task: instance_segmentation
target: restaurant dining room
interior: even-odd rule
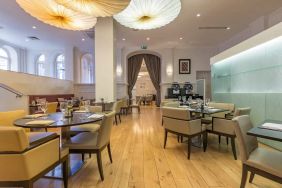
[[[0,187],[47,188],[282,188],[282,0],[112,0],[0,0]]]

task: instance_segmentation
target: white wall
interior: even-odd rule
[[[169,88],[172,82],[176,82],[183,83],[188,81],[195,84],[196,82],[196,71],[210,71],[209,59],[216,53],[217,48],[207,47],[201,47],[191,46],[184,48],[180,49],[170,48],[154,49],[146,50],[141,50],[137,48],[123,48],[118,51],[122,54],[120,58],[122,62],[121,69],[122,67],[122,74],[117,76],[117,80],[126,85],[127,83],[127,61],[128,57],[134,54],[139,53],[152,53],[159,56],[161,59],[161,84],[162,98],[164,98],[166,94],[168,86]],[[183,75],[179,75],[179,59],[191,59],[191,74]],[[127,94],[127,88],[128,87],[123,87],[126,89],[123,93]]]
[[[218,45],[218,53],[219,53],[231,47],[236,45],[245,40],[263,31],[264,30],[269,28],[277,24],[282,21],[282,8],[280,8],[275,11],[269,14],[258,18],[251,23],[250,22],[249,26],[239,33],[235,35],[228,40]]]
[[[70,94],[74,93],[73,85],[73,81],[62,80],[51,78],[39,76],[32,75],[24,73],[20,73],[16,72],[0,70],[0,83],[4,84],[24,94],[24,97],[20,98],[16,98],[14,94],[8,92],[1,88],[0,89],[0,98],[5,100],[0,100],[0,111],[3,111],[19,109],[26,109],[27,111],[28,105],[28,100],[27,95],[54,94]]]

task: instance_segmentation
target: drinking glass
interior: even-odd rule
[[[87,100],[83,102],[84,107],[86,112],[89,112],[90,102],[91,101]]]
[[[67,103],[65,102],[60,102],[60,110],[64,115],[65,113],[65,112],[67,108]]]
[[[48,109],[47,103],[45,102],[41,102],[39,106],[40,109],[45,115]]]

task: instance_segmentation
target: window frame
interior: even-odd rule
[[[55,78],[63,80],[67,79],[66,78],[66,68],[65,59],[65,55],[62,53],[61,53],[57,55],[55,59],[55,68],[54,66],[55,74]],[[63,73],[63,78],[60,78],[59,75],[59,71],[62,71]],[[63,64],[63,69],[58,69],[58,64]],[[63,61],[58,61],[58,58],[61,56],[63,56]]]
[[[45,72],[46,70],[45,64],[46,62],[46,55],[42,53],[43,54],[38,55],[38,58],[37,56],[35,64],[36,70],[36,75],[41,76],[46,76]],[[44,74],[43,75],[39,74],[39,64],[43,65],[44,70]],[[40,61],[41,56],[44,56],[44,61]]]
[[[7,69],[0,69],[1,70],[6,70],[10,71],[11,69],[11,59],[10,54],[8,50],[1,46],[0,49],[4,51],[7,55],[7,57],[1,56],[0,57],[2,59],[7,60]]]

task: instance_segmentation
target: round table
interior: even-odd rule
[[[19,127],[26,128],[34,129],[35,128],[60,128],[61,134],[61,144],[63,145],[64,141],[68,139],[70,139],[70,127],[85,124],[95,123],[101,121],[103,117],[95,118],[90,118],[88,117],[94,114],[92,113],[73,113],[73,117],[64,117],[63,113],[59,112],[57,113],[49,114],[46,116],[41,117],[33,119],[31,118],[22,118],[15,121],[14,120],[14,125]],[[81,162],[75,162],[71,163],[69,162],[70,175],[72,175],[76,173],[82,167],[83,163]],[[49,125],[31,125],[26,123],[30,122],[36,120],[52,120],[55,122]],[[56,173],[60,174],[60,168]]]

